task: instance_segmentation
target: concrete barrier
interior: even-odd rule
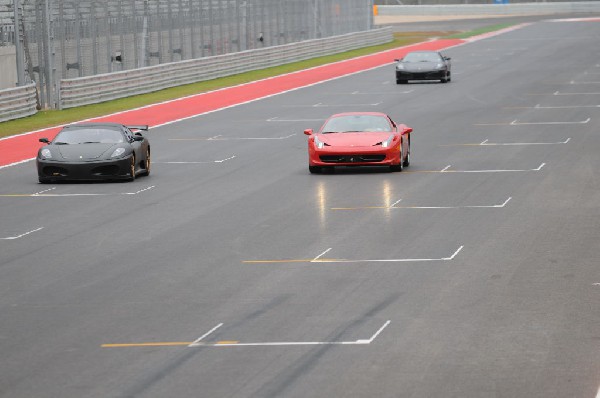
[[[36,88],[35,82],[25,86],[24,86],[2,90],[0,90],[0,122],[25,117],[37,113]]]

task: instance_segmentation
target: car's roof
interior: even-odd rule
[[[65,126],[62,128],[99,128],[116,129],[121,130],[125,127],[123,125],[118,123],[102,122],[85,122],[83,123],[76,123]]]
[[[412,51],[406,54],[415,53],[439,53],[439,51],[431,50],[415,50],[417,51]]]
[[[388,117],[385,113],[377,112],[344,112],[346,113],[341,113],[335,114],[330,116],[330,118],[336,117],[347,116],[358,116],[363,115]]]

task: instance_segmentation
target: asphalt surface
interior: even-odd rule
[[[33,162],[0,170],[0,397],[262,397],[544,397],[597,397],[600,380],[600,274],[598,270],[600,227],[600,135],[600,61],[598,54],[600,24],[592,22],[540,22],[506,34],[452,48],[453,80],[450,84],[423,83],[395,85],[392,65],[155,129],[149,132],[154,162],[151,175],[129,183],[38,184]],[[414,128],[411,166],[400,174],[382,169],[345,169],[322,175],[308,174],[305,128],[316,128],[332,112],[379,110]]]

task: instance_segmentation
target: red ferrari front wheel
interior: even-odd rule
[[[403,171],[404,162],[403,161],[402,157],[402,153],[400,153],[399,158],[399,163],[396,165],[390,165],[390,171],[395,172],[399,172]]]
[[[309,172],[312,174],[321,173],[322,169],[320,166],[309,166]]]

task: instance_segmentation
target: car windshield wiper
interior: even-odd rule
[[[327,134],[336,133],[340,133],[337,131],[323,131],[325,132],[321,132],[321,134]]]
[[[94,141],[87,141],[85,142],[80,143],[83,144],[91,144],[100,143],[102,142]]]
[[[55,142],[52,144],[57,145],[69,145],[69,143],[63,142]]]

